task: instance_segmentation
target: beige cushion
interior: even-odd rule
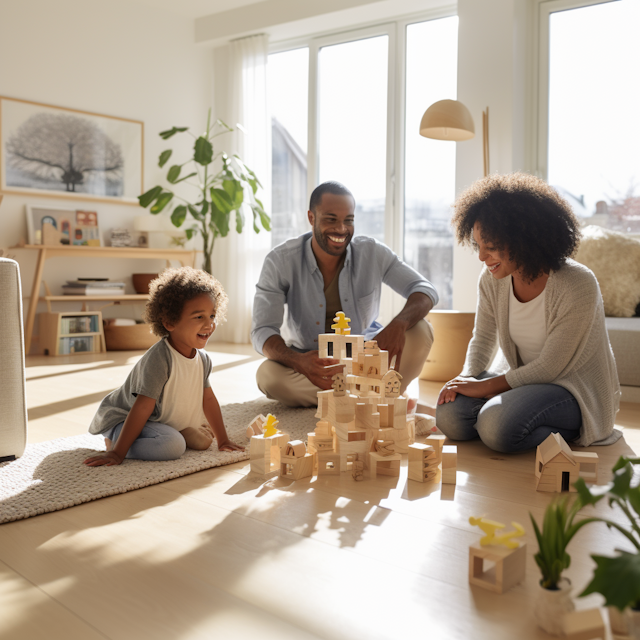
[[[632,318],[615,318],[609,317],[605,319],[609,338],[614,354],[620,384],[628,386],[640,386],[640,317]]]
[[[24,451],[26,443],[27,418],[26,403],[23,326],[22,317],[22,298],[18,262],[0,257],[0,431],[0,458],[12,456],[19,457]]]

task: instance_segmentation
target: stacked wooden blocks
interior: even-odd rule
[[[279,432],[274,435],[267,437],[263,435],[257,435],[252,437],[250,443],[250,462],[251,472],[262,475],[266,475],[275,472],[279,472],[281,456],[289,440],[289,435],[285,433]]]
[[[281,456],[280,465],[280,476],[287,477],[296,480],[312,476],[316,462],[317,453],[308,453],[304,442],[298,440],[287,442],[285,453]]]

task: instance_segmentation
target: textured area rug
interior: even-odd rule
[[[0,464],[0,524],[59,510],[108,496],[123,493],[210,468],[249,459],[249,452],[219,452],[215,443],[206,451],[188,450],[179,460],[160,462],[126,460],[119,466],[86,467],[82,461],[98,450],[105,450],[104,437],[87,434],[28,445],[23,456],[17,460]],[[247,403],[224,405],[222,410],[229,437],[239,444],[247,445],[246,428],[256,415],[272,413],[278,417],[280,430],[290,435],[292,439],[306,440],[306,434],[316,428],[315,409],[293,409],[269,400],[259,399]]]

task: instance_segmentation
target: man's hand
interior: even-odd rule
[[[407,329],[406,323],[395,319],[390,322],[388,326],[378,333],[375,338],[380,349],[385,350],[389,352],[389,365],[391,365],[394,356],[396,356],[394,367],[395,371],[399,371],[402,353],[405,345],[405,336]]]
[[[109,466],[118,465],[122,463],[123,457],[113,451],[109,451],[89,458],[84,461],[84,464],[88,466],[103,466],[101,465]]]
[[[332,376],[338,373],[342,373],[345,365],[341,365],[339,360],[331,358],[318,358],[318,350],[298,354],[294,368],[298,372],[304,375],[315,385],[324,390],[332,389]]]
[[[218,443],[218,447],[219,451],[244,451],[245,447],[237,444],[228,439],[224,442]]]

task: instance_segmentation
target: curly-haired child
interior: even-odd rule
[[[160,461],[177,459],[188,449],[207,450],[215,438],[219,450],[231,451],[244,449],[228,439],[219,405],[208,380],[213,364],[204,349],[217,324],[224,320],[228,298],[219,282],[204,271],[184,267],[166,270],[150,284],[150,297],[146,305],[145,320],[162,340],[153,345],[135,365],[123,385],[104,398],[89,428],[90,433],[104,435],[108,451],[84,460],[87,466],[118,465],[126,458]]]

